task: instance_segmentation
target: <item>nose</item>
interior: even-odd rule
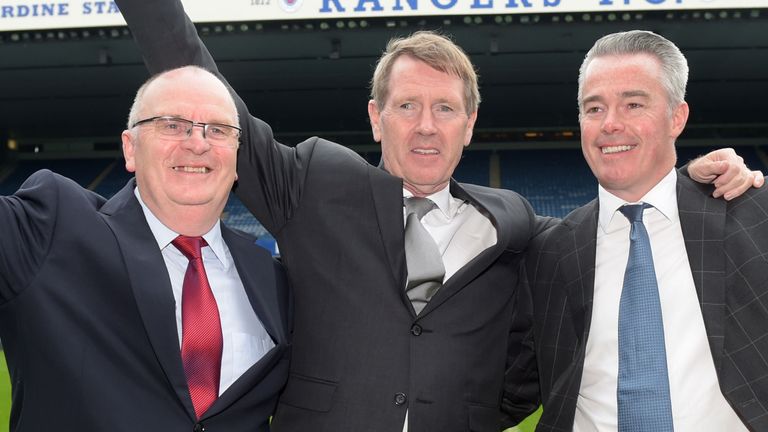
[[[209,150],[211,146],[207,141],[205,137],[205,131],[204,126],[195,124],[190,129],[187,133],[187,137],[182,142],[182,147],[187,149],[196,154],[202,154]],[[201,128],[199,132],[195,131],[197,127]]]
[[[618,110],[610,109],[606,111],[602,121],[601,129],[603,133],[608,134],[612,134],[617,133],[623,131],[624,127],[623,119],[622,119]]]
[[[436,131],[434,114],[432,110],[426,109],[422,109],[419,116],[418,133],[425,135],[430,135],[435,133]]]

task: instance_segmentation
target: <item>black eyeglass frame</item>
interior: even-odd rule
[[[175,121],[184,123],[190,125],[184,134],[177,135],[170,135],[162,134],[163,136],[174,137],[178,137],[182,140],[188,139],[191,135],[194,127],[202,127],[203,138],[207,140],[209,127],[221,127],[225,129],[234,130],[236,133],[232,138],[236,139],[232,144],[214,140],[207,141],[210,145],[237,148],[239,145],[239,139],[242,135],[242,129],[236,126],[219,123],[210,123],[196,122],[184,118],[172,116],[156,116],[134,122],[131,128],[150,123],[155,124],[157,120]]]

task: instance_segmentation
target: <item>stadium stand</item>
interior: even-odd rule
[[[494,159],[498,161],[497,183],[503,188],[515,190],[528,199],[538,214],[559,217],[567,215],[570,211],[594,198],[597,192],[596,181],[584,160],[580,148],[518,150],[467,150],[454,175],[458,181],[484,185],[492,185]],[[123,158],[91,158],[87,159],[20,159],[15,165],[0,167],[0,173],[4,173],[4,178],[0,177],[0,192],[4,195],[13,194],[30,174],[40,169],[46,168],[66,176],[106,197],[111,197],[133,176],[125,171]],[[258,238],[258,243],[277,256],[278,250],[275,240],[251,214],[237,197],[231,194],[222,216],[223,221],[230,226],[250,233]],[[759,147],[737,147],[738,152],[750,167],[766,171],[768,149],[768,145]],[[705,147],[678,147],[678,160],[682,164],[713,149]],[[379,151],[361,152],[370,163],[378,164],[381,156]]]
[[[17,163],[11,172],[0,185],[0,194],[5,195],[11,194],[16,191],[21,184],[33,173],[41,169],[48,169],[72,179],[82,186],[87,187],[98,177],[98,175],[115,161],[111,158],[99,158],[97,159],[63,159],[53,160],[43,159],[21,160]]]
[[[124,159],[120,158],[116,160],[100,174],[101,178],[92,190],[107,198],[110,198],[122,188],[133,175],[125,170],[125,163]]]
[[[596,181],[584,160],[580,149],[576,148],[561,149],[531,150],[508,150],[500,152],[500,168],[501,187],[514,190],[527,198],[538,214],[547,216],[562,217],[566,215],[572,210],[588,202],[595,197],[597,192]]]
[[[493,151],[482,150],[464,151],[461,161],[454,172],[454,176],[458,181],[468,183],[486,186],[490,186],[490,161]]]

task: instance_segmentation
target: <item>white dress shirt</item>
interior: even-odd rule
[[[435,203],[438,207],[424,215],[421,220],[422,224],[435,241],[442,256],[446,272],[444,282],[483,251],[497,243],[497,232],[490,220],[472,205],[460,199],[454,197],[450,194],[449,185],[443,189],[426,197]],[[414,196],[411,192],[403,189],[404,198]],[[404,207],[403,211],[404,221],[407,215]]]
[[[248,298],[229,250],[221,235],[220,223],[216,223],[212,229],[202,236],[209,245],[202,248],[203,262],[210,285],[218,306],[222,329],[223,343],[219,392],[219,396],[246,371],[276,345],[256,315]],[[189,262],[187,258],[171,243],[178,235],[155,217],[145,204],[136,188],[134,193],[141,204],[145,217],[162,253],[169,275],[176,307],[176,321],[180,347],[182,339],[182,315],[181,300],[183,280]]]
[[[654,207],[645,210],[643,220],[649,235],[659,291],[663,320],[674,428],[676,432],[729,431],[746,431],[745,427],[725,399],[720,391],[699,302],[686,252],[678,211],[676,189],[676,173],[674,169],[640,200]],[[593,309],[586,348],[586,355],[574,422],[574,432],[617,431],[618,322],[620,298],[629,251],[630,222],[618,210],[626,202],[600,187]]]
[[[421,221],[426,230],[436,242],[444,264],[445,270],[444,282],[483,251],[497,243],[497,232],[490,220],[472,205],[451,195],[448,184],[444,189],[426,197],[434,202],[438,207],[424,215]],[[406,412],[403,432],[408,432],[408,417]],[[410,191],[403,189],[404,198],[414,196]],[[407,216],[404,207],[403,212],[404,221]]]

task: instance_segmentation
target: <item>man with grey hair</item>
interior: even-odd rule
[[[630,31],[601,37],[587,54],[580,69],[578,99],[583,155],[599,182],[598,199],[572,212],[559,224],[532,240],[526,261],[527,287],[521,290],[521,308],[527,308],[533,324],[527,346],[534,349],[544,410],[537,431],[717,431],[768,430],[768,300],[768,191],[762,186],[730,201],[713,199],[710,186],[695,183],[675,171],[675,141],[685,127],[689,108],[684,98],[688,72],[687,62],[678,48],[665,38],[647,31]]]
[[[122,141],[127,170],[136,176],[109,201],[65,178],[45,170],[31,175],[14,195],[0,197],[0,327],[13,390],[9,431],[154,431],[265,432],[288,373],[291,300],[282,268],[251,236],[226,228],[219,219],[234,181],[239,132],[234,102],[223,83],[209,71],[189,66],[155,76],[138,92]]]

